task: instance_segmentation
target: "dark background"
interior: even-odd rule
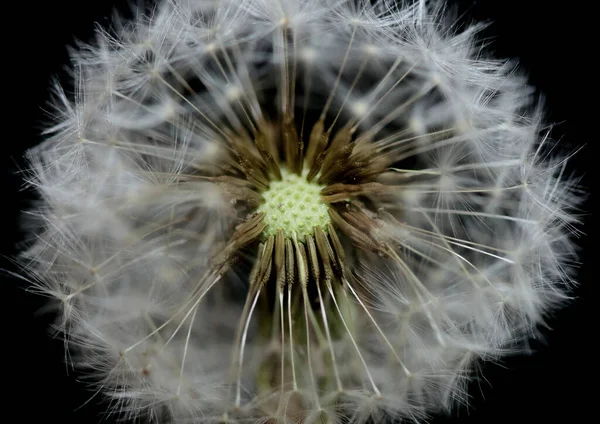
[[[485,380],[470,387],[473,397],[470,408],[458,410],[455,417],[434,419],[433,423],[578,423],[594,419],[597,400],[591,396],[597,390],[596,373],[599,352],[592,347],[598,334],[598,319],[592,319],[592,263],[597,259],[592,243],[592,216],[587,216],[582,230],[588,234],[579,241],[582,251],[577,298],[570,307],[559,312],[551,319],[545,342],[534,344],[536,355],[509,358],[501,365],[484,365]],[[123,6],[126,2],[102,1],[35,0],[3,6],[2,35],[2,121],[3,129],[1,142],[2,222],[0,256],[0,269],[15,270],[8,258],[17,253],[16,243],[23,237],[18,229],[20,211],[26,208],[31,194],[21,191],[22,182],[16,173],[23,165],[22,155],[26,149],[40,142],[39,126],[51,76],[59,73],[68,62],[66,46],[75,38],[88,39],[93,34],[94,23],[107,24],[114,6]],[[478,20],[491,20],[495,22],[485,33],[493,38],[492,48],[499,57],[518,57],[535,85],[545,94],[550,121],[557,123],[554,134],[573,148],[586,145],[570,165],[585,174],[584,183],[591,191],[593,147],[596,140],[588,136],[599,117],[590,116],[597,107],[598,68],[592,65],[599,50],[592,42],[592,12],[576,1],[555,3],[542,0],[480,0],[458,2],[467,15]],[[18,280],[0,271],[0,332],[0,388],[0,423],[64,423],[93,424],[102,421],[102,409],[95,398],[86,404],[92,394],[83,389],[65,365],[62,341],[50,338],[48,329],[53,317],[37,313],[45,300],[25,293]]]

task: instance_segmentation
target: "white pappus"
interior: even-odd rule
[[[478,362],[524,351],[548,312],[568,300],[575,251],[571,236],[577,230],[578,178],[566,174],[568,154],[561,153],[543,122],[543,107],[513,62],[487,57],[477,37],[482,25],[455,26],[444,2],[374,0],[162,0],[129,20],[115,20],[112,30],[98,30],[96,39],[73,50],[74,97],[55,84],[52,117],[45,142],[29,151],[28,181],[42,199],[29,214],[33,241],[20,259],[34,290],[53,299],[61,311],[58,322],[71,360],[108,401],[107,410],[129,420],[163,423],[348,423],[419,421],[468,400],[467,384],[476,374]]]

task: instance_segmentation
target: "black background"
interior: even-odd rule
[[[471,407],[458,410],[452,418],[436,418],[433,423],[578,423],[594,419],[597,401],[591,397],[599,384],[595,379],[599,353],[593,346],[599,333],[597,317],[592,317],[592,267],[598,256],[592,244],[592,216],[587,216],[582,230],[588,234],[579,241],[582,251],[576,302],[553,317],[544,343],[535,343],[537,353],[533,356],[509,358],[501,365],[485,365],[484,380],[470,389],[473,396]],[[2,74],[0,100],[2,107],[1,171],[2,193],[0,205],[2,216],[0,269],[15,270],[8,259],[16,254],[16,244],[22,236],[18,229],[20,211],[26,208],[31,195],[21,190],[22,181],[16,172],[23,166],[22,153],[28,148],[40,142],[39,131],[50,78],[68,64],[67,47],[75,38],[90,39],[96,22],[106,24],[114,6],[123,6],[126,2],[98,1],[37,0],[3,6],[2,33]],[[585,175],[584,184],[592,190],[594,147],[597,136],[592,129],[600,118],[591,114],[597,110],[598,68],[593,66],[598,50],[597,44],[592,44],[593,31],[600,24],[592,22],[593,12],[575,1],[557,3],[541,0],[480,0],[476,2],[460,1],[461,8],[474,19],[495,21],[486,34],[493,37],[492,47],[498,57],[517,57],[546,98],[550,121],[557,123],[554,134],[573,148],[585,145],[570,165]],[[45,300],[25,293],[18,280],[0,271],[0,351],[2,356],[0,364],[0,423],[97,423],[102,421],[102,408],[95,398],[85,405],[92,394],[84,390],[65,366],[62,341],[50,338],[48,331],[52,316],[37,313]]]

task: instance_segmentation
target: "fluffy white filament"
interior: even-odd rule
[[[482,56],[475,25],[456,32],[439,4],[340,0],[163,0],[150,12],[127,22],[115,22],[115,32],[98,31],[97,40],[74,51],[75,97],[71,99],[56,85],[53,115],[55,122],[44,143],[30,151],[30,183],[42,197],[39,206],[31,212],[36,236],[25,256],[25,267],[38,291],[60,302],[60,323],[74,362],[90,376],[95,388],[111,399],[111,411],[133,419],[142,417],[161,423],[268,422],[357,423],[417,419],[467,400],[466,386],[478,361],[522,350],[548,310],[568,299],[569,265],[575,254],[569,237],[576,221],[572,214],[578,200],[575,178],[565,174],[567,156],[552,142],[530,88],[511,63]],[[242,257],[226,275],[211,271],[212,255],[241,220],[236,193],[203,175],[230,153],[225,141],[229,134],[249,131],[265,118],[281,117],[290,107],[306,140],[311,116],[326,116],[325,128],[351,125],[356,142],[372,143],[394,163],[379,178],[395,188],[384,193],[386,217],[369,233],[390,243],[386,258],[361,250],[349,262],[343,293],[323,284],[314,295],[320,299],[313,311],[306,304],[294,312],[301,322],[322,319],[322,333],[306,331],[292,338],[290,296],[276,293],[272,344],[259,337],[257,293],[244,312],[249,267]],[[271,401],[259,386],[266,363],[281,357],[296,364],[279,371],[295,385]],[[293,417],[280,405],[297,405],[294,396],[302,396],[302,413]],[[330,335],[329,321],[336,319],[343,335]],[[331,384],[320,385],[317,377],[326,375]],[[243,330],[242,352],[236,332]],[[374,195],[368,199],[377,206],[381,200]]]

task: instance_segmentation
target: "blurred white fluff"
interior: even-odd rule
[[[398,209],[374,231],[401,246],[397,252],[406,267],[360,252],[351,270],[352,287],[369,292],[365,305],[395,348],[405,369],[395,360],[366,315],[352,321],[352,332],[379,393],[374,393],[348,336],[339,338],[334,345],[345,390],[322,390],[306,402],[300,422],[378,422],[420,418],[467,400],[466,386],[478,359],[494,359],[506,353],[522,351],[549,309],[568,299],[569,266],[576,256],[570,240],[578,198],[576,179],[566,174],[566,157],[550,139],[530,89],[511,63],[482,56],[476,38],[479,25],[455,31],[443,4],[337,0],[162,0],[150,13],[116,24],[113,32],[98,31],[96,42],[73,50],[75,96],[72,100],[56,85],[53,115],[56,124],[47,130],[48,140],[29,152],[31,168],[29,182],[41,195],[39,207],[31,212],[36,236],[25,256],[25,268],[35,281],[35,289],[61,303],[60,325],[76,363],[111,401],[111,410],[128,418],[180,423],[242,422],[295,422],[276,408],[266,408],[256,386],[260,366],[271,354],[252,328],[247,341],[242,413],[226,415],[235,406],[230,394],[230,356],[243,303],[247,267],[234,266],[233,273],[199,289],[196,284],[208,268],[211,254],[241,218],[234,193],[215,182],[196,177],[198,170],[214,167],[227,152],[221,132],[244,130],[246,117],[277,116],[277,94],[285,81],[283,63],[292,55],[297,62],[296,110],[320,112],[333,88],[329,117],[361,124],[357,136],[380,143],[382,154],[392,154],[397,165],[388,175],[406,176],[390,197]],[[215,57],[227,50],[231,62],[216,67]],[[302,393],[310,384],[304,368],[299,368]],[[200,304],[191,304],[195,290],[208,291]],[[280,41],[282,31],[290,31],[293,42],[287,47]]]

